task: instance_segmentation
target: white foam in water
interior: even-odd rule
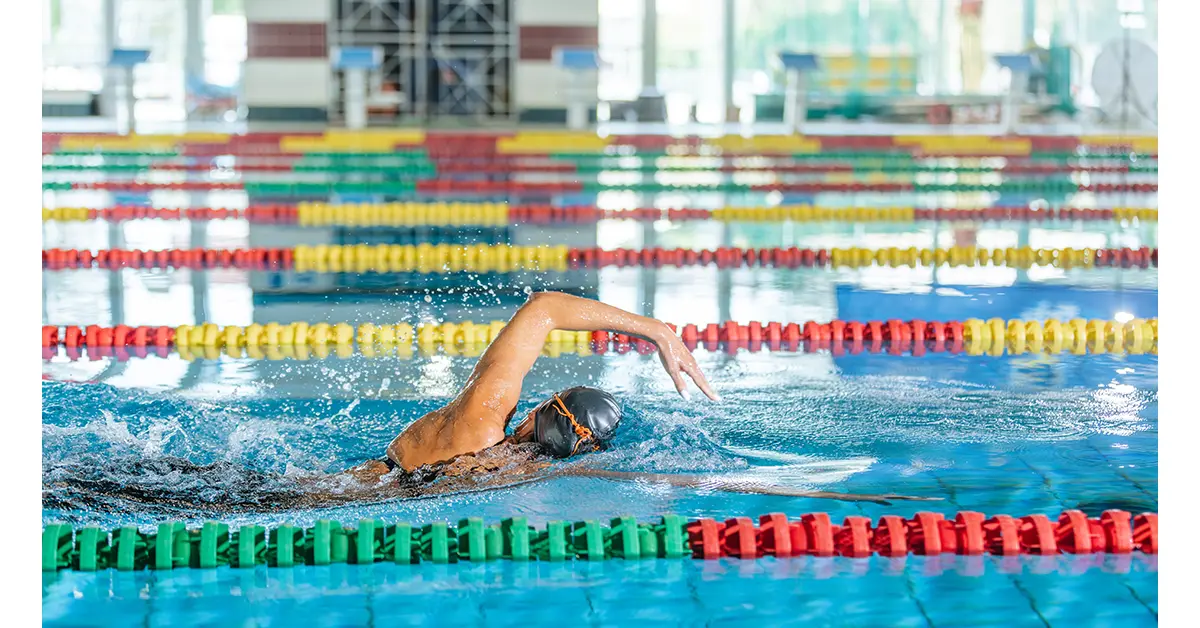
[[[834,485],[845,481],[855,474],[868,470],[878,459],[871,457],[862,457],[842,459],[816,459],[809,456],[807,461],[780,465],[754,466],[742,472],[723,474],[721,479],[736,482],[748,482],[800,488],[808,488]]]
[[[81,436],[93,436],[100,442],[133,450],[148,458],[162,455],[166,445],[174,436],[183,436],[186,440],[186,434],[177,419],[173,418],[152,423],[143,434],[137,435],[131,432],[128,423],[117,418],[112,411],[104,409],[99,411],[103,419],[91,421],[78,426],[59,426],[43,423],[43,440],[51,442]]]

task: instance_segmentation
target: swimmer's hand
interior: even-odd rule
[[[682,374],[687,374],[701,391],[710,399],[714,401],[720,401],[720,396],[713,391],[699,367],[693,355],[680,338],[666,325],[662,324],[661,331],[650,337],[657,347],[660,358],[665,369],[672,379],[678,392],[685,400],[690,398],[686,381]]]

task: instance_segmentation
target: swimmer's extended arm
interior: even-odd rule
[[[892,500],[921,501],[940,501],[942,498],[906,496],[891,494],[853,494],[822,491],[812,491],[754,483],[724,480],[718,477],[711,477],[691,475],[631,472],[612,471],[575,466],[561,470],[561,475],[606,479],[619,481],[663,483],[678,487],[706,489],[740,493],[834,499],[846,501],[863,501],[886,505]]]
[[[687,396],[686,373],[708,398],[717,399],[692,355],[676,334],[661,321],[631,313],[597,301],[554,292],[535,293],[516,313],[481,356],[457,401],[467,408],[480,408],[485,412],[467,412],[466,416],[485,415],[494,418],[501,433],[520,396],[523,379],[542,352],[546,340],[552,330],[583,331],[605,330],[639,337],[654,343],[658,348],[663,364],[681,395]]]

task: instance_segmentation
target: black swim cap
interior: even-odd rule
[[[557,457],[564,458],[579,452],[597,449],[613,437],[622,416],[621,409],[614,397],[608,393],[594,388],[578,386],[556,394],[533,409],[535,439]]]

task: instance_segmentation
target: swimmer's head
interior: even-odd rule
[[[609,393],[593,388],[579,386],[557,393],[537,406],[514,431],[515,440],[539,443],[556,457],[565,458],[575,454],[601,450],[614,436],[622,415],[619,404]]]

